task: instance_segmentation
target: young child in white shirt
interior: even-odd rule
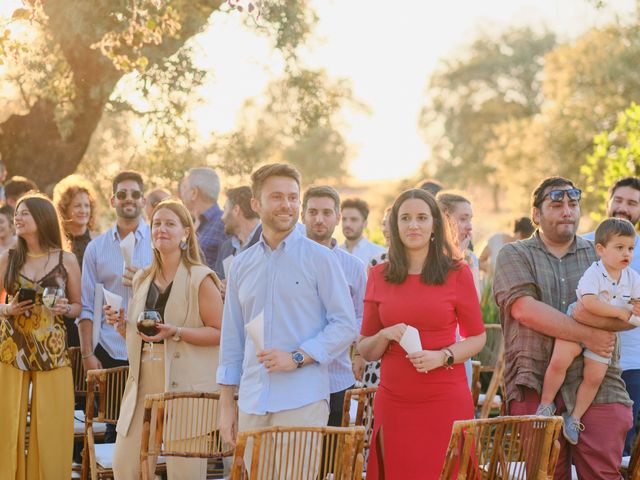
[[[578,284],[576,293],[587,311],[597,316],[617,318],[631,323],[636,326],[640,325],[640,305],[631,305],[631,300],[640,298],[640,275],[629,267],[633,254],[636,236],[635,229],[629,221],[617,218],[610,218],[600,223],[595,232],[595,247],[600,260],[595,262],[585,271]],[[554,400],[564,381],[567,369],[578,355],[582,354],[584,358],[583,379],[577,391],[575,407],[571,413],[567,412],[562,414],[564,420],[563,433],[568,442],[574,445],[578,443],[579,434],[584,428],[580,420],[595,398],[609,366],[611,359],[597,355],[577,343],[560,339],[556,339],[551,360],[545,374],[540,404],[536,414],[550,416],[554,414],[556,409]],[[569,316],[573,309],[573,304],[568,311]]]

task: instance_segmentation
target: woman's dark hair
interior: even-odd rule
[[[389,260],[385,268],[385,280],[391,283],[398,284],[404,282],[408,274],[408,260],[404,245],[401,240],[398,227],[398,212],[402,204],[408,199],[418,199],[424,201],[429,208],[433,218],[432,237],[429,246],[429,251],[421,272],[421,282],[430,285],[440,285],[445,283],[449,270],[458,268],[459,255],[453,247],[450,230],[434,197],[426,191],[421,189],[412,189],[404,192],[396,199],[392,207],[389,218],[389,223],[391,234],[391,244],[389,250]]]
[[[16,205],[16,212],[21,204],[25,204],[35,222],[37,229],[39,246],[44,250],[68,250],[68,245],[58,213],[52,201],[42,194],[36,193],[31,193],[20,198]],[[14,288],[17,283],[19,273],[26,261],[28,252],[26,241],[18,235],[16,246],[9,251],[9,260],[4,279],[5,288],[9,294],[14,295],[15,293]]]

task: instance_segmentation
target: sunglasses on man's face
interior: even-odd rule
[[[547,193],[542,197],[542,202],[547,196],[553,202],[560,202],[564,199],[565,193],[569,200],[578,201],[581,199],[581,190],[577,188],[572,188],[568,189],[564,189],[552,190]]]
[[[119,200],[121,200],[121,201],[126,199],[128,194],[130,194],[131,198],[134,200],[139,200],[142,196],[143,195],[141,191],[137,190],[133,190],[129,191],[125,190],[120,190],[115,193],[115,197]]]

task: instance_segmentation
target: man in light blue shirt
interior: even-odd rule
[[[622,375],[627,391],[633,402],[633,426],[627,435],[624,451],[624,455],[630,455],[633,438],[637,432],[636,427],[640,410],[640,328],[618,332],[618,336],[620,343],[620,366],[623,370]],[[640,217],[640,180],[635,177],[626,177],[618,180],[609,190],[609,199],[607,205],[607,216],[627,219],[636,227]],[[640,274],[640,237],[636,235],[633,258],[630,266]],[[594,241],[595,232],[584,234],[583,238]]]
[[[296,169],[286,164],[269,164],[252,173],[252,206],[262,220],[263,232],[260,241],[235,257],[229,271],[221,335],[220,362],[217,372],[217,380],[221,385],[221,431],[224,441],[235,444],[236,431],[272,426],[325,426],[328,420],[330,391],[328,365],[354,341],[357,335],[353,304],[349,294],[349,288],[336,257],[330,250],[304,237],[295,226],[300,210],[300,176]],[[256,337],[247,335],[245,325],[255,319],[263,319]],[[232,399],[239,384],[238,418],[236,418]],[[250,447],[245,462],[250,464]]]
[[[362,322],[364,296],[366,285],[366,271],[364,263],[358,258],[338,247],[336,240],[332,237],[336,227],[340,221],[340,200],[338,192],[330,186],[319,186],[309,188],[304,195],[302,207],[302,220],[305,225],[307,237],[332,250],[337,257],[348,284],[356,319],[358,332]],[[329,366],[331,396],[330,401],[330,407],[329,426],[341,426],[345,392],[355,384],[354,372],[355,364],[352,371],[350,348],[346,348]],[[364,363],[361,357],[357,356],[355,361],[359,368],[356,374],[361,380]]]
[[[133,231],[135,238],[135,245],[133,257],[133,268],[141,268],[150,264],[152,256],[150,230],[142,219],[145,202],[143,194],[143,180],[139,173],[131,171],[122,171],[113,180],[113,194],[110,205],[115,208],[117,216],[116,224],[106,232],[92,240],[88,245],[83,258],[82,281],[82,311],[77,321],[79,330],[82,356],[85,369],[108,368],[127,364],[127,353],[125,341],[113,327],[106,322],[102,314],[102,301],[98,306],[94,300],[102,298],[102,287],[123,297],[122,306],[126,311],[128,300],[131,295],[131,289],[123,275],[124,260],[120,248],[120,241]],[[99,336],[93,329],[99,328]],[[94,337],[99,341],[94,346]]]

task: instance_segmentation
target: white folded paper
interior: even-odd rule
[[[629,320],[630,321],[628,322],[637,327],[640,326],[640,317],[636,316],[637,315],[632,315]]]
[[[407,327],[399,343],[408,354],[417,352],[422,351],[421,341],[418,330],[412,326],[407,326]]]
[[[256,351],[260,351],[264,349],[264,317],[262,312],[244,326],[247,333],[253,342],[256,348]]]
[[[223,263],[223,271],[225,279],[228,279],[229,271],[233,259],[233,255],[230,255],[224,259],[222,263]]]
[[[133,257],[135,245],[135,237],[133,232],[130,232],[120,243],[120,247],[124,262],[125,267],[133,267]]]
[[[110,306],[110,308],[116,312],[120,312],[119,311],[122,305],[123,298],[121,296],[111,292],[107,290],[103,287],[105,303]]]

